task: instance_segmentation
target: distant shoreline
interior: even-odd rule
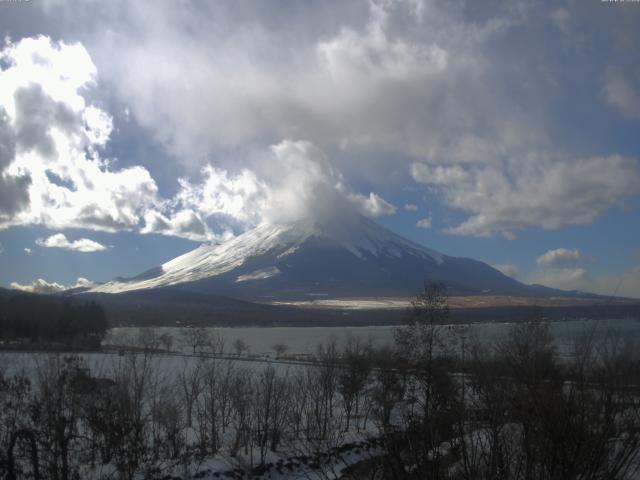
[[[566,296],[546,297],[531,297],[500,295],[471,295],[469,296],[452,296],[448,298],[448,303],[451,309],[487,308],[498,307],[564,307],[587,306],[636,305],[640,308],[640,300],[623,298],[585,297],[570,297]],[[311,300],[299,300],[260,302],[268,305],[287,306],[303,308],[322,309],[367,310],[383,309],[384,310],[405,309],[411,306],[412,297],[347,297],[345,298],[315,298]]]
[[[150,321],[136,321],[134,315],[129,316],[130,321],[118,321],[117,317],[110,318],[110,323],[113,327],[120,326],[134,326],[141,327],[148,326],[181,327],[197,326],[220,327],[341,327],[388,326],[401,325],[406,321],[407,313],[406,308],[381,309],[356,309],[310,308],[291,306],[279,306],[278,310],[268,315],[261,315],[259,310],[253,315],[240,318],[229,312],[229,317],[219,310],[215,318],[206,316],[178,321],[167,312],[166,316],[156,316]],[[542,306],[542,316],[549,321],[569,321],[585,319],[599,319],[640,318],[640,303],[635,304],[603,305]],[[450,324],[469,323],[515,323],[531,319],[535,305],[503,305],[470,308],[452,307],[450,311]]]

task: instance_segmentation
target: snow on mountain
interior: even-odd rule
[[[115,293],[146,288],[153,288],[195,281],[223,274],[243,265],[248,259],[269,254],[281,260],[293,254],[308,240],[313,238],[331,246],[343,248],[361,260],[367,255],[397,257],[407,254],[420,258],[429,259],[439,264],[443,262],[443,255],[409,241],[363,217],[358,217],[354,223],[336,223],[329,225],[303,221],[288,225],[263,224],[236,237],[222,244],[214,245],[203,244],[194,250],[167,262],[158,268],[134,278],[126,280],[120,279],[95,287],[92,292]],[[238,276],[236,282],[268,278],[280,273],[276,266],[273,266]]]
[[[339,221],[334,219],[324,222],[309,220],[287,224],[263,224],[219,245],[203,245],[156,268],[130,279],[118,279],[93,288],[92,292],[114,293],[179,285],[205,292],[229,294],[241,296],[275,296],[295,292],[300,295],[325,294],[329,295],[405,293],[414,293],[427,278],[443,281],[459,289],[480,292],[484,290],[517,290],[522,285],[483,263],[472,260],[449,257],[408,240],[362,216],[351,216]]]
[[[260,269],[250,273],[249,274],[239,275],[236,280],[236,283],[241,282],[255,280],[263,280],[274,276],[280,273],[280,270],[276,267],[267,267],[269,268]]]

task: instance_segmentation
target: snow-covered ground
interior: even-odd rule
[[[252,402],[253,422],[260,422],[259,404],[261,398],[258,386],[267,364],[240,360],[229,361],[193,356],[178,356],[158,354],[128,354],[86,353],[78,355],[93,377],[103,379],[121,378],[122,371],[144,372],[144,386],[144,418],[150,423],[157,402],[164,388],[174,388],[173,394],[180,399],[182,424],[180,431],[182,453],[180,458],[168,458],[142,461],[136,479],[148,478],[215,479],[225,478],[242,479],[304,479],[313,480],[341,478],[344,468],[377,454],[375,439],[377,433],[376,423],[372,420],[367,423],[352,419],[351,428],[345,430],[343,413],[337,402],[334,407],[336,415],[330,419],[334,432],[322,441],[298,441],[285,437],[292,427],[282,424],[283,440],[276,452],[266,446],[258,447],[256,440],[232,453],[232,446],[238,432],[233,421],[220,436],[221,447],[216,454],[199,455],[199,447],[203,433],[197,423],[208,415],[204,387],[205,377],[210,374],[212,368],[219,372],[221,382],[227,372],[237,371],[242,376],[252,379],[249,394]],[[6,378],[15,375],[25,375],[37,391],[41,377],[56,363],[62,364],[67,354],[0,352],[0,372]],[[199,371],[200,385],[195,403],[193,428],[186,426],[182,382],[195,371]],[[81,478],[94,479],[120,478],[115,463],[98,463],[94,467],[84,463],[80,467]],[[284,379],[305,378],[304,372],[297,366],[280,365],[277,370],[278,377]],[[145,430],[150,449],[154,442],[151,430]],[[82,433],[85,427],[81,425],[78,433]],[[257,428],[257,424],[253,423],[250,428]],[[150,468],[155,472],[150,476]]]
[[[141,385],[140,391],[144,397],[142,411],[147,423],[146,444],[151,452],[157,441],[165,450],[171,441],[170,418],[162,415],[176,407],[181,456],[171,459],[169,455],[156,457],[141,465],[136,478],[269,479],[338,479],[349,466],[375,456],[379,451],[375,440],[381,435],[380,406],[371,408],[380,398],[377,393],[384,380],[378,375],[383,369],[369,372],[369,379],[363,389],[359,413],[345,423],[345,401],[339,388],[331,387],[331,414],[326,415],[333,432],[319,443],[302,434],[304,427],[294,431],[293,425],[315,425],[313,419],[319,402],[327,401],[322,391],[322,367],[280,363],[272,370],[273,352],[266,358],[223,360],[197,355],[179,354],[193,348],[183,341],[194,337],[185,333],[213,332],[217,335],[230,335],[225,343],[230,351],[235,339],[243,339],[257,348],[267,349],[275,341],[284,342],[283,336],[293,329],[254,328],[256,329],[121,329],[111,332],[109,341],[123,341],[129,338],[133,344],[159,337],[163,333],[171,333],[176,340],[171,350],[178,350],[177,354],[147,354],[92,353],[80,355],[92,376],[107,383],[104,395],[113,395],[107,379],[118,379],[125,387],[133,379]],[[39,376],[64,355],[13,352],[0,355],[0,364],[6,375],[24,373],[37,387]],[[630,320],[598,325],[597,336],[614,335],[626,339],[639,336],[640,322]],[[415,389],[417,382],[408,380],[402,399],[397,399],[389,417],[392,425],[399,425],[398,419],[409,410],[420,395]],[[210,411],[213,407],[221,423],[226,418],[227,429],[220,432],[220,448],[214,453],[197,454],[201,445],[209,446]],[[115,464],[108,463],[92,467],[84,462],[81,466],[81,478],[102,479],[119,477]],[[576,338],[595,323],[585,321],[551,325],[557,338]],[[258,446],[267,421],[270,429],[278,429],[282,438],[276,450],[271,452],[269,441]],[[292,353],[307,349],[314,337],[309,332],[317,329],[294,329],[302,337]],[[495,330],[484,330],[484,341],[494,342],[507,325],[491,325]],[[464,438],[479,444],[485,444],[483,429],[474,429]],[[237,411],[229,418],[220,398],[239,399],[233,406]],[[246,389],[236,398],[233,385],[243,381]],[[438,447],[444,457],[453,447],[449,441]],[[189,401],[193,406],[193,426],[186,421]],[[253,419],[245,427],[242,419],[245,406]],[[232,446],[244,430],[242,449]],[[282,394],[277,393],[279,384],[274,378],[284,380]],[[144,472],[146,468],[156,469],[152,476]],[[384,335],[391,335],[392,329],[387,326]],[[465,376],[456,376],[465,385]],[[233,379],[224,388],[225,378]],[[464,398],[480,398],[467,393]],[[81,433],[85,424],[79,419]],[[330,333],[332,329],[324,329],[323,335]],[[276,335],[265,341],[266,334]],[[268,377],[271,369],[275,377]],[[298,408],[304,415],[297,416]]]

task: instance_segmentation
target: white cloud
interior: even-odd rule
[[[32,252],[31,248],[26,247],[22,250],[28,255],[30,255]]]
[[[259,212],[264,209],[264,204],[267,194],[266,185],[257,178],[254,172],[244,169],[236,175],[232,175],[227,171],[207,165],[202,171],[200,177],[203,183],[193,184],[184,178],[179,180],[181,188],[173,201],[185,208],[195,208],[205,217],[215,216],[226,217],[244,224],[256,224],[259,220]]]
[[[568,34],[569,32],[570,15],[568,10],[564,8],[560,7],[553,10],[550,15],[551,20],[564,34]]]
[[[95,283],[83,277],[79,277],[74,285],[69,286],[65,286],[55,282],[49,282],[41,278],[35,280],[29,284],[21,284],[13,281],[10,285],[11,289],[34,293],[41,294],[53,294],[62,292],[69,289],[80,288],[89,288],[96,285]]]
[[[578,249],[571,250],[564,248],[557,248],[559,249],[549,250],[543,254],[536,258],[536,262],[538,266],[547,267],[563,267],[579,264],[583,259],[583,257]]]
[[[20,224],[42,224],[52,228],[86,228],[96,230],[113,231],[136,228],[143,210],[155,202],[157,187],[146,168],[138,166],[114,170],[109,167],[109,162],[100,156],[99,150],[108,140],[113,127],[111,117],[96,106],[87,103],[84,92],[95,83],[96,69],[84,47],[79,44],[54,43],[46,36],[7,44],[0,54],[3,64],[0,74],[0,110],[4,116],[6,144],[12,146],[6,153],[8,159],[4,174],[5,178],[23,179],[23,192],[26,196],[19,206],[0,207],[0,228]]]
[[[83,277],[79,277],[76,281],[76,283],[69,288],[91,288],[97,285],[96,283],[90,280]]]
[[[640,94],[636,88],[627,80],[619,69],[608,68],[604,89],[604,94],[606,99],[609,104],[617,109],[623,114],[632,118],[640,118]]]
[[[270,147],[273,155],[269,165],[276,174],[270,181],[270,191],[264,217],[271,221],[284,222],[312,217],[320,220],[349,213],[348,210],[356,209],[359,213],[369,216],[393,215],[398,209],[373,191],[367,196],[350,191],[341,173],[332,165],[323,151],[311,142],[286,140]]]
[[[370,192],[369,196],[365,196],[361,194],[349,194],[349,198],[365,216],[376,217],[396,214],[397,208],[374,192]]]
[[[197,241],[215,240],[216,238],[208,229],[203,220],[194,212],[190,210],[181,210],[168,217],[158,211],[150,210],[144,214],[144,225],[140,233],[154,233],[171,236],[176,236],[186,238]]]
[[[332,168],[324,152],[312,143],[307,141],[298,141],[286,140],[270,147],[272,155],[268,163],[273,169],[274,175],[270,180],[271,188],[265,214],[268,220],[274,222],[287,222],[304,218],[312,211],[317,218],[326,218],[338,212],[333,202],[338,200],[336,193],[339,189],[344,189],[341,174]]]
[[[145,212],[142,233],[157,233],[182,237],[200,241],[223,241],[264,221],[279,223],[304,219],[321,219],[354,211],[370,217],[395,214],[397,208],[373,191],[367,196],[351,191],[345,183],[343,177],[330,163],[324,152],[309,141],[285,140],[270,147],[267,153],[262,156],[269,168],[263,172],[260,180],[254,171],[245,168],[235,174],[223,169],[208,165],[202,169],[196,183],[185,178],[179,179],[180,187],[174,198],[158,203],[157,207]]]
[[[49,236],[47,239],[37,239],[35,243],[39,246],[49,248],[58,248],[86,253],[103,251],[107,249],[107,247],[97,242],[87,238],[81,238],[70,242],[65,235],[60,233]]]
[[[617,274],[594,274],[585,264],[589,258],[576,249],[570,250],[562,248],[548,251],[536,259],[538,268],[529,275],[528,282],[536,283],[567,290],[576,290],[610,296],[620,296],[640,299],[640,258],[638,254],[627,263],[631,266]]]
[[[530,274],[529,282],[566,290],[575,290],[596,293],[601,293],[600,288],[583,265],[586,259],[584,255],[577,249],[558,248],[547,251],[536,258],[536,264],[538,268]]]
[[[571,267],[539,270],[529,277],[529,282],[567,290],[577,290],[609,296],[619,296],[640,299],[640,266],[636,265],[618,274],[594,275],[584,268],[578,267]]]
[[[421,219],[415,224],[419,228],[427,229],[431,228],[432,224],[432,217],[430,214],[429,216]]]
[[[606,209],[620,203],[626,197],[640,193],[640,173],[637,160],[616,155],[583,159],[574,159],[538,154],[505,162],[501,167],[458,164],[447,166],[418,163],[413,164],[411,171],[413,178],[419,182],[437,189],[447,204],[470,214],[470,218],[446,231],[453,234],[485,236],[500,232],[508,238],[513,238],[516,232],[526,227],[537,226],[547,229],[557,229],[567,225],[591,223]]]
[[[55,282],[49,282],[43,279],[38,279],[29,284],[21,284],[13,281],[10,285],[11,289],[34,293],[45,294],[49,294],[58,293],[63,291],[67,288],[62,285]]]
[[[502,264],[491,264],[491,266],[499,271],[505,275],[513,278],[517,278],[519,274],[519,269],[517,265],[510,263],[504,263]]]
[[[405,204],[403,208],[404,208],[405,211],[417,211],[418,209],[417,205],[408,203],[409,204]]]
[[[388,17],[390,12],[381,4],[372,3],[371,15],[364,33],[344,26],[334,38],[318,43],[317,50],[320,62],[327,70],[331,79],[342,87],[354,88],[354,80],[359,80],[358,84],[369,84],[382,81],[401,81],[412,80],[417,76],[436,74],[446,70],[448,63],[448,52],[435,42],[423,44],[400,38],[391,38],[388,33]]]
[[[221,1],[210,7],[165,4],[160,8],[128,7],[127,19],[123,22],[117,8],[101,10],[111,28],[110,34],[103,36],[92,45],[107,78],[137,121],[149,129],[178,158],[190,163],[221,149],[226,151],[249,145],[280,142],[283,138],[305,138],[328,151],[331,147],[379,148],[433,158],[515,146],[535,136],[529,122],[533,112],[525,113],[502,95],[498,84],[511,86],[528,78],[509,79],[491,65],[492,42],[524,20],[520,4],[489,11],[484,19],[467,18],[459,6],[442,7],[424,2],[345,2],[331,11],[305,3],[306,15],[292,17],[278,9],[277,19],[248,7],[241,14]],[[202,29],[202,18],[218,18],[222,25]]]
[[[223,169],[208,165],[201,170],[197,183],[182,178],[178,180],[180,187],[174,198],[145,213],[142,233],[158,233],[183,237],[201,241],[224,240],[237,233],[259,223],[266,208],[266,202],[269,195],[269,189],[266,184],[258,179],[253,171],[245,169],[234,175]]]
[[[544,270],[534,273],[531,278],[532,283],[545,285],[553,288],[557,288],[565,290],[576,290],[594,292],[592,280],[584,268],[577,267],[575,268],[568,267],[566,268],[556,268],[548,270]]]

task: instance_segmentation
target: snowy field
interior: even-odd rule
[[[354,418],[350,431],[344,431],[342,414],[335,405],[336,417],[329,418],[333,434],[320,442],[296,443],[285,437],[290,428],[284,420],[285,406],[294,405],[284,398],[284,382],[307,379],[307,374],[300,365],[278,365],[276,377],[269,377],[269,364],[252,361],[207,359],[202,356],[190,356],[130,354],[89,353],[78,355],[82,365],[86,366],[93,376],[103,379],[131,378],[127,375],[141,375],[133,382],[141,387],[141,416],[147,424],[145,435],[149,444],[160,443],[167,449],[164,459],[137,459],[141,464],[133,478],[180,479],[200,478],[211,479],[223,478],[290,479],[315,479],[340,478],[344,469],[375,454],[377,447],[371,437],[376,435],[376,422],[371,420],[363,426]],[[65,362],[66,355],[28,352],[1,352],[0,357],[0,373],[6,378],[15,375],[29,378],[36,391],[40,390],[43,377]],[[277,452],[269,450],[267,443],[259,444],[254,433],[249,441],[238,433],[239,428],[253,432],[261,427],[256,423],[267,421],[260,403],[266,393],[274,393],[274,404],[266,407],[269,415],[277,414],[279,423],[275,426],[283,437]],[[242,402],[251,418],[237,424],[231,419],[233,379],[245,378],[249,403]],[[86,461],[79,466],[81,478],[100,479],[122,478],[115,463],[110,461],[90,467]],[[149,429],[159,429],[162,422],[154,417],[176,408],[177,415],[165,438],[160,442]],[[212,439],[208,436],[213,422],[221,422],[216,432],[218,445],[216,453],[199,454],[202,445]],[[184,424],[186,388],[199,388],[192,402],[193,427]],[[275,383],[263,393],[260,382],[269,379]],[[249,444],[241,448],[233,447],[240,437]],[[172,448],[181,448],[181,458],[171,455]],[[214,421],[210,408],[216,408]],[[84,433],[85,425],[78,431]]]
[[[56,433],[47,427],[62,419],[72,444],[70,460],[81,478],[236,479],[340,479],[354,464],[378,461],[384,441],[393,442],[391,432],[421,418],[421,404],[427,397],[415,372],[402,376],[385,355],[369,358],[370,363],[334,363],[341,350],[352,339],[368,341],[377,346],[393,343],[393,327],[351,327],[347,328],[126,328],[112,329],[105,344],[144,347],[146,352],[127,353],[121,348],[112,348],[102,353],[83,353],[75,361],[66,354],[7,352],[0,354],[0,365],[3,376],[24,376],[32,387],[21,393],[22,383],[13,382],[0,412],[0,419],[6,426],[17,420],[45,439]],[[472,390],[466,375],[454,374],[447,393],[448,405],[441,412],[442,416],[462,407],[465,434],[461,437],[444,436],[429,448],[429,455],[450,459],[450,472],[469,467],[457,457],[461,443],[478,452],[478,466],[491,456],[493,440],[509,445],[521,445],[524,437],[516,422],[496,423],[505,433],[497,440],[487,435],[485,425],[495,397],[484,397],[482,387]],[[587,334],[597,339],[634,340],[640,336],[640,322],[634,320],[584,321],[551,323],[558,350],[569,357],[574,342]],[[503,339],[512,326],[507,323],[442,326],[445,332],[458,334],[466,327],[466,334],[489,346]],[[634,426],[637,398],[622,398],[629,392],[616,390],[617,407]],[[325,343],[324,361],[306,367],[304,354],[315,354],[318,343]],[[57,452],[41,442],[39,451],[45,465],[54,465]],[[636,456],[621,435],[618,440],[635,469]],[[203,337],[219,341],[197,348],[190,341]],[[28,468],[28,457],[23,449],[19,459],[21,467]],[[598,398],[584,406],[601,412]],[[53,400],[69,407],[46,410]],[[516,414],[519,400],[513,404],[503,404]],[[634,478],[635,471],[615,478]],[[244,347],[237,353],[233,351],[240,340]],[[286,355],[275,346],[287,344]],[[334,339],[338,350],[326,349]],[[571,394],[562,401],[573,402]]]

